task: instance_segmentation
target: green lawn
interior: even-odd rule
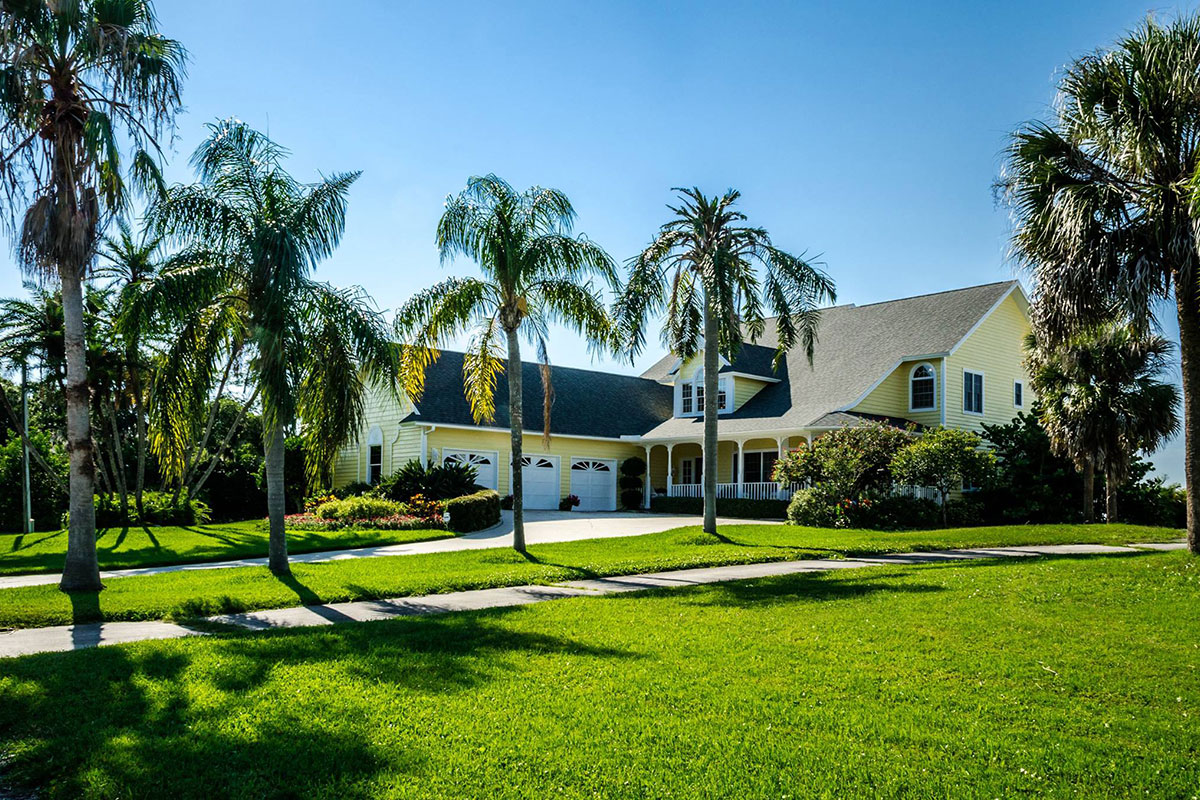
[[[340,561],[324,564],[294,565],[292,578],[280,580],[261,567],[191,571],[152,576],[111,579],[101,594],[62,594],[54,585],[0,590],[0,627],[32,627],[88,621],[184,618],[264,608],[413,595],[531,583],[550,583],[573,578],[754,562],[957,547],[1087,542],[1120,543],[1178,538],[1178,531],[1134,526],[1020,526],[892,533],[828,530],[779,525],[725,526],[722,540],[702,533],[698,528],[683,528],[656,534],[531,546],[529,560],[506,548]]]
[[[326,628],[139,644],[7,661],[0,670],[0,749],[7,779],[46,798],[170,797],[445,798],[847,797],[1196,797],[1200,778],[1200,559],[1178,552],[854,570],[623,596],[567,600],[520,608]]]
[[[252,521],[182,527],[145,527],[111,528],[98,531],[97,549],[101,568],[105,570],[267,556],[267,533],[264,521]],[[61,572],[66,548],[66,532],[59,531],[30,534],[0,534],[0,574]],[[383,531],[373,530],[321,532],[288,530],[289,551],[295,553],[400,543],[449,537],[454,534],[441,530]]]

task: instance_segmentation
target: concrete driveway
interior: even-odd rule
[[[570,512],[529,510],[525,514],[527,544],[563,542],[587,539],[650,534],[684,526],[702,525],[702,517],[628,512]],[[317,563],[353,559],[509,547],[513,546],[512,512],[503,510],[501,523],[494,528],[453,538],[422,542],[290,555],[291,563]],[[261,558],[105,571],[100,572],[102,580],[117,578],[202,570],[267,565],[267,558]],[[0,590],[25,586],[57,584],[60,578],[58,574],[0,576]],[[764,521],[718,518],[718,525],[747,524],[770,524]]]

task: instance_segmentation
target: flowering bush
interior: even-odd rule
[[[292,530],[317,531],[362,530],[398,530],[441,529],[445,526],[440,518],[418,517],[405,514],[397,514],[373,518],[355,519],[323,519],[309,513],[304,513],[286,516],[285,527]]]
[[[304,505],[304,513],[314,513],[319,506],[341,499],[334,495],[328,493],[324,495],[306,498]]]
[[[332,500],[317,506],[313,513],[318,518],[328,520],[362,520],[408,514],[403,505],[396,502],[375,498],[358,496],[340,500]]]
[[[445,502],[429,498],[419,493],[412,496],[409,501],[401,504],[402,512],[415,517],[441,520],[445,511]]]

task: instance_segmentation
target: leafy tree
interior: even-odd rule
[[[886,490],[892,483],[890,464],[895,455],[912,441],[913,429],[902,429],[880,422],[868,422],[861,425],[845,426],[814,439],[811,443],[790,451],[775,464],[773,479],[783,485],[796,483],[822,487],[823,493],[834,500],[857,500],[870,490]]]
[[[83,284],[107,215],[125,209],[128,199],[121,145],[128,142],[135,154],[127,168],[142,187],[157,178],[157,164],[146,148],[157,148],[155,139],[171,124],[180,104],[180,81],[186,56],[179,44],[158,34],[152,7],[148,0],[7,0],[0,5],[0,62],[4,69],[0,87],[0,180],[12,215],[21,217],[17,256],[25,271],[59,281],[63,303],[70,502],[68,546],[61,585],[64,590],[101,590],[95,547],[94,458],[90,425],[83,300]]]
[[[647,317],[666,312],[662,337],[669,350],[686,361],[704,349],[704,531],[716,534],[716,501],[719,356],[735,357],[747,335],[753,343],[766,334],[768,310],[775,315],[771,333],[776,349],[776,365],[797,342],[803,345],[811,362],[816,341],[820,304],[836,299],[832,281],[810,262],[775,247],[765,229],[744,226],[746,216],[733,208],[741,193],[731,189],[719,197],[707,198],[698,188],[678,189],[679,206],[669,206],[674,218],[663,224],[651,244],[631,262],[627,286],[617,306],[616,316],[628,340],[631,356],[644,348]]]
[[[536,346],[544,389],[543,438],[548,441],[553,397],[546,343],[550,321],[561,323],[583,335],[594,352],[616,347],[614,326],[591,280],[597,277],[616,287],[615,265],[604,250],[583,236],[571,236],[576,213],[567,197],[557,190],[534,187],[520,193],[496,175],[470,178],[465,191],[448,199],[437,229],[437,242],[443,262],[460,254],[477,262],[483,278],[451,278],[416,294],[398,310],[395,320],[396,335],[406,344],[401,364],[405,389],[414,400],[422,395],[425,370],[452,338],[469,329],[471,338],[464,361],[464,388],[475,422],[494,421],[496,376],[507,368],[512,458],[514,549],[524,553],[522,452],[523,406],[521,335]]]
[[[1044,413],[1039,400],[1028,413],[1020,412],[1011,422],[1000,425],[983,424],[983,441],[996,456],[997,466],[994,481],[981,492],[982,503],[995,523],[1051,523],[1079,519],[1081,514],[1087,518],[1082,479],[1071,458],[1057,454],[1046,431],[1040,421]]]
[[[995,455],[981,448],[983,440],[975,433],[958,429],[936,428],[925,432],[897,453],[891,464],[892,473],[897,481],[904,484],[935,487],[941,497],[942,519],[946,525],[946,511],[949,494],[958,489],[966,482],[979,485],[989,479],[995,467]]]
[[[1076,333],[1114,318],[1130,319],[1146,330],[1159,300],[1174,298],[1180,332],[1185,430],[1185,469],[1188,486],[1200,485],[1200,227],[1196,223],[1200,207],[1200,19],[1194,13],[1165,23],[1150,19],[1121,38],[1111,49],[1079,57],[1063,72],[1053,121],[1028,123],[1014,134],[1001,184],[1014,211],[1014,252],[1036,277],[1035,326],[1049,347],[1069,339]],[[1200,510],[1196,493],[1188,493],[1188,539],[1192,551],[1200,553]]]
[[[1161,336],[1139,335],[1127,326],[1110,324],[1080,333],[1056,346],[1046,347],[1033,335],[1027,342],[1027,360],[1032,385],[1044,407],[1043,422],[1057,453],[1071,457],[1084,471],[1085,509],[1090,510],[1094,464],[1104,463],[1106,490],[1106,522],[1117,521],[1118,490],[1127,478],[1131,457],[1138,451],[1151,452],[1178,430],[1178,392],[1174,386],[1160,381],[1173,346]]]
[[[184,246],[165,271],[143,290],[142,306],[164,308],[183,321],[202,320],[199,347],[181,349],[175,375],[180,391],[207,398],[220,364],[230,365],[229,352],[248,350],[248,379],[262,403],[271,572],[281,576],[290,573],[285,536],[285,431],[301,421],[309,483],[325,482],[334,456],[361,424],[368,379],[394,390],[398,359],[382,319],[359,290],[337,290],[310,277],[317,264],[335,250],[344,229],[347,192],[359,173],[340,173],[308,185],[298,182],[282,168],[287,150],[237,120],[209,125],[210,135],[191,157],[200,177],[199,184],[171,187],[150,212],[163,240]]]

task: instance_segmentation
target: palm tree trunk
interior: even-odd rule
[[[134,497],[137,515],[140,520],[145,520],[143,504],[147,442],[146,437],[145,404],[142,394],[141,369],[138,341],[135,337],[130,343],[127,350],[126,359],[129,368],[135,416],[136,457]]]
[[[1083,487],[1084,521],[1087,523],[1094,523],[1095,519],[1095,464],[1093,459],[1089,457],[1086,459],[1083,471]]]
[[[527,552],[523,522],[523,402],[522,367],[519,342],[516,328],[506,328],[508,351],[508,363],[509,407],[512,459],[510,463],[513,501],[513,546],[516,551],[522,553]]]
[[[121,500],[121,518],[124,524],[129,524],[128,505],[128,488],[122,441],[114,407],[104,404],[109,420],[112,433],[112,448],[114,456],[114,469],[116,477],[117,487]],[[138,520],[144,524],[144,519],[139,510],[138,515]]]
[[[1106,468],[1105,480],[1106,498],[1106,523],[1111,524],[1117,522],[1117,514],[1118,510],[1117,499],[1117,494],[1119,482],[1119,477],[1114,470],[1110,468]]]
[[[268,514],[269,520],[269,567],[272,573],[278,576],[290,575],[285,532],[285,440],[283,428],[279,421],[267,427],[264,435]]]
[[[703,526],[704,532],[715,535],[717,531],[716,519],[718,448],[719,327],[719,323],[714,314],[706,291],[704,318],[704,377],[705,387],[703,472],[704,516]]]
[[[1188,543],[1190,551],[1200,555],[1200,464],[1200,367],[1200,307],[1193,276],[1191,286],[1180,286],[1181,281],[1176,280],[1177,315],[1180,332],[1180,345],[1184,431],[1184,466],[1185,470]]]
[[[98,591],[102,589],[96,552],[94,490],[95,470],[89,414],[90,396],[85,356],[86,350],[82,279],[82,270],[73,265],[63,264],[60,270],[64,324],[64,342],[67,377],[65,397],[69,467],[69,522],[67,551],[60,587],[63,591]]]

